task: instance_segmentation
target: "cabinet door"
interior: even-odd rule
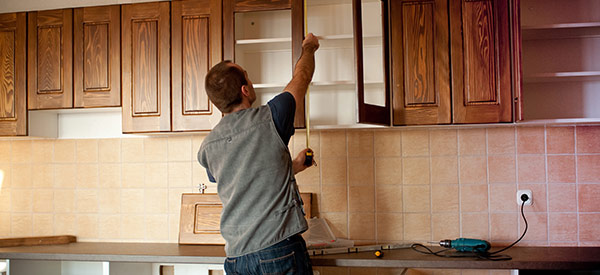
[[[172,66],[171,70],[172,80],[172,131],[209,130],[221,119],[221,113],[210,101],[205,90],[204,80],[209,69],[222,60],[221,41],[221,2],[217,0],[202,0],[198,1],[172,1],[171,28],[171,34]]]
[[[451,122],[450,85],[448,38],[448,30],[447,1],[442,0],[414,1],[397,0],[390,1],[389,18],[391,70],[391,79],[393,102],[393,115],[394,125],[437,124],[446,124]]]
[[[508,0],[459,0],[450,2],[450,19],[453,99],[454,123],[483,123],[506,122],[512,121],[511,78],[510,65],[511,61],[509,33],[509,17]]]
[[[122,6],[122,37],[121,41],[122,59],[122,89],[123,95],[122,122],[123,132],[149,132],[170,131],[170,42],[170,9],[169,2],[153,2],[140,4],[130,4]]]
[[[44,109],[71,108],[73,104],[72,75],[72,9],[28,12],[28,106],[29,110]]]
[[[8,136],[27,135],[26,82],[26,13],[0,14],[0,136]]]
[[[120,71],[120,6],[91,7],[74,9],[74,62],[73,66],[74,72],[74,107],[109,107],[120,106],[121,102]]]

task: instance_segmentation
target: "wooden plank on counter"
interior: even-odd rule
[[[0,239],[0,247],[28,246],[45,245],[49,245],[66,244],[76,242],[76,237],[71,235],[62,235],[58,236],[52,236],[32,237],[10,238],[4,238]]]

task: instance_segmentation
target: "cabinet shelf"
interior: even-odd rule
[[[540,73],[524,76],[524,82],[531,83],[549,82],[566,81],[570,81],[575,80],[579,81],[586,80],[591,80],[600,79],[600,71],[580,71],[576,72],[562,72]]]
[[[355,81],[347,80],[341,80],[339,81],[317,81],[311,82],[310,86],[331,86],[352,85],[356,85]],[[256,83],[252,86],[257,89],[266,88],[264,89],[273,88],[283,88],[288,84],[286,83]],[[382,85],[385,83],[381,82],[369,81],[365,81],[364,84],[367,85]]]
[[[536,25],[522,26],[522,30],[533,30],[554,29],[570,29],[587,28],[600,27],[600,22],[579,22],[575,23],[564,23],[548,24]]]

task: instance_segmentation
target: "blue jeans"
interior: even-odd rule
[[[260,274],[306,274],[313,275],[312,268],[304,239],[298,234],[267,248],[253,253],[231,258],[227,257],[224,264],[225,270],[228,275],[247,274],[259,275]]]

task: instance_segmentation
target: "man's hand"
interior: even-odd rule
[[[303,41],[302,45],[303,51],[309,51],[314,52],[318,49],[320,45],[319,46],[318,38],[312,33],[308,33]]]
[[[305,162],[306,152],[310,150],[311,152],[312,150],[308,148],[307,148],[298,153],[298,154],[294,160],[293,159],[292,166],[294,174],[296,174],[313,165],[307,166],[304,165]],[[313,162],[314,164],[314,159]]]

